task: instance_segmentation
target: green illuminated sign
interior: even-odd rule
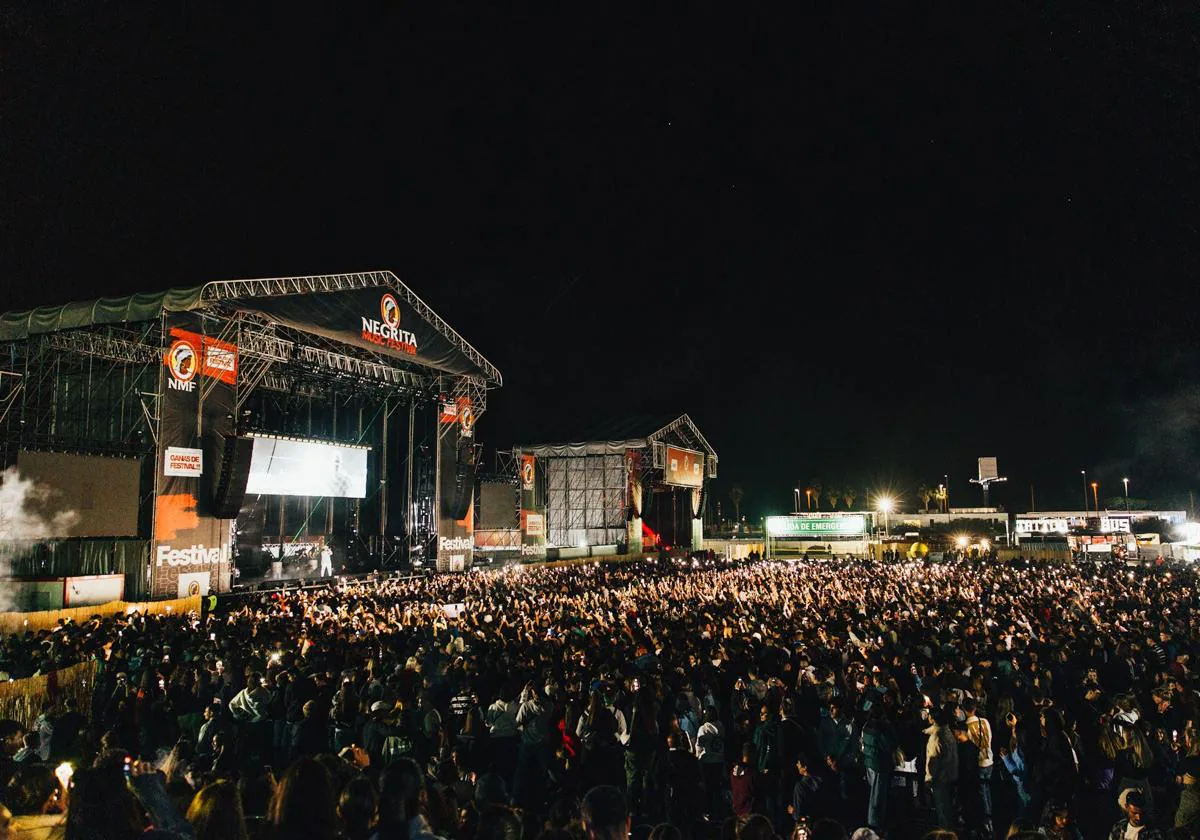
[[[867,518],[859,513],[845,516],[767,516],[766,525],[768,535],[776,538],[805,537],[858,536],[867,531]]]

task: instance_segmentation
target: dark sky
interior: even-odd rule
[[[869,15],[829,9],[795,17],[749,17],[744,10],[655,16],[576,3],[562,17],[506,16],[474,4],[440,18],[416,17],[402,4],[284,5],[49,2],[0,11],[0,308],[13,309],[219,279],[391,268],[505,373],[480,432],[487,445],[508,446],[539,430],[630,412],[688,411],[721,455],[720,493],[739,481],[752,514],[787,507],[796,480],[897,490],[912,500],[915,484],[951,474],[953,504],[979,500],[965,485],[978,455],[997,455],[1010,483],[996,495],[1013,509],[1027,508],[1031,481],[1040,507],[1080,505],[1079,468],[1088,467],[1111,496],[1129,474],[1135,495],[1166,498],[1200,485],[1200,377],[1196,367],[1200,57],[1195,10],[1124,12],[1093,3],[995,4],[992,17],[954,5],[889,4]]]

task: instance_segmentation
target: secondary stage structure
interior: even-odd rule
[[[579,552],[640,554],[645,548],[644,533],[663,544],[699,550],[703,542],[703,520],[708,480],[717,477],[718,455],[686,413],[678,416],[628,418],[595,428],[565,443],[516,446],[500,471],[517,474],[521,487],[521,552],[524,557],[571,556]]]
[[[211,282],[197,286],[0,315],[0,466],[18,468],[5,476],[33,488],[18,528],[7,528],[14,575],[34,576],[124,573],[127,597],[163,597],[227,589],[235,549],[252,569],[263,544],[275,543],[281,560],[287,545],[305,541],[337,547],[339,566],[434,558],[442,570],[471,566],[476,422],[486,409],[488,390],[503,385],[500,372],[390,271]]]

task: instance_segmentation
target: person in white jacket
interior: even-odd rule
[[[721,814],[724,809],[724,793],[726,782],[724,732],[716,709],[710,705],[704,709],[703,721],[697,730],[695,752],[700,764],[701,773],[708,796],[709,815]]]
[[[240,691],[230,700],[228,708],[233,719],[239,723],[260,723],[266,719],[270,700],[270,693],[263,684],[263,679],[260,673],[254,672],[249,677],[245,688]]]
[[[507,790],[511,790],[516,770],[519,733],[516,720],[518,705],[511,690],[505,688],[496,700],[488,706],[485,712],[485,721],[490,735],[491,749],[496,766],[496,770],[505,782]]]
[[[485,719],[492,739],[515,739],[518,735],[516,716],[518,704],[510,700],[499,698],[486,709]]]

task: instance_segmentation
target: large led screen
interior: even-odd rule
[[[291,440],[268,437],[254,437],[251,464],[246,493],[266,495],[365,498],[367,483],[367,449],[314,441]]]

